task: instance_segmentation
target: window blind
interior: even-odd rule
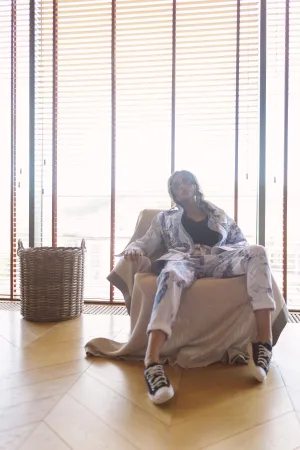
[[[37,0],[35,3],[35,10],[34,37],[35,41],[34,50],[35,72],[34,103],[35,116],[34,133],[34,153],[35,157],[34,178],[34,240],[36,246],[52,246],[52,223],[51,219],[52,215],[52,153],[53,137],[52,133],[53,119],[53,27],[53,0]]]
[[[173,5],[171,0],[164,1],[134,0],[118,0],[116,4],[116,251],[120,252],[128,242],[132,234],[139,212],[146,208],[169,208],[170,202],[167,191],[167,180],[171,173],[171,125],[172,103],[172,49]]]
[[[29,54],[29,31],[30,27],[29,6],[29,0],[16,0],[16,7],[16,83],[15,100],[16,104],[15,115],[15,137],[16,141],[14,166],[15,170],[15,178],[14,182],[15,194],[15,227],[12,244],[13,249],[13,263],[11,267],[14,272],[12,275],[13,294],[14,298],[19,296],[19,276],[17,252],[17,240],[21,239],[26,248],[29,242],[29,211],[28,207],[29,199],[29,160],[28,156],[29,150]]]
[[[288,40],[289,48],[288,59],[289,67],[288,90],[288,125],[287,130],[288,155],[287,190],[288,191],[287,204],[287,298],[291,307],[296,308],[300,308],[300,247],[299,230],[297,224],[298,221],[296,217],[299,203],[300,184],[299,179],[299,152],[300,132],[299,125],[300,103],[300,0],[290,0],[288,4],[288,21],[289,25],[288,32]]]
[[[51,216],[57,215],[57,244],[62,245],[77,245],[83,236],[87,241],[86,297],[104,299],[112,296],[105,278],[114,260],[113,254],[121,251],[131,236],[138,213],[145,208],[169,208],[170,202],[167,193],[166,181],[173,168],[189,168],[198,174],[206,195],[233,215],[238,198],[234,198],[235,154],[237,150],[247,183],[245,188],[240,179],[236,179],[243,195],[255,205],[256,192],[248,178],[255,181],[256,173],[248,167],[258,159],[252,148],[257,133],[258,47],[258,1],[174,1],[124,0],[108,1],[90,0],[84,3],[78,0],[39,0],[36,12],[36,230],[37,242],[48,243],[51,236]],[[251,229],[247,230],[249,239],[255,240],[255,213]],[[53,186],[56,182],[56,170],[52,166],[53,148],[57,154],[57,186]],[[244,201],[239,201],[239,221],[245,216]],[[249,166],[242,166],[246,158]],[[121,295],[115,291],[115,299]]]
[[[0,176],[0,184],[1,194],[0,198],[1,218],[0,249],[0,271],[1,275],[0,282],[1,295],[10,295],[10,239],[11,227],[10,204],[10,190],[11,182],[10,178],[11,156],[11,112],[12,108],[11,95],[11,84],[12,54],[11,50],[12,44],[12,24],[13,26],[12,10],[10,2],[1,2],[0,7],[0,80],[0,86],[1,100],[0,104],[1,124],[1,153]]]
[[[283,160],[284,126],[284,105],[285,59],[285,17],[286,5],[284,1],[272,0],[268,2],[267,36],[268,48],[267,71],[267,111],[266,142],[267,148],[266,183],[266,245],[268,249],[270,261],[276,280],[282,289],[283,283],[283,204],[282,200],[283,192]]]
[[[0,181],[1,194],[0,199],[1,216],[0,243],[0,296],[13,298],[18,294],[17,271],[17,234],[27,246],[28,240],[28,138],[29,121],[28,117],[29,99],[29,0],[13,0],[9,2],[0,2],[0,104],[1,130]]]
[[[197,2],[193,1],[182,1],[177,3],[176,26],[176,147],[175,160],[177,169],[186,168],[198,174],[199,180],[206,197],[226,209],[233,216],[234,202],[233,191],[234,187],[235,115],[236,87],[236,73],[237,7],[237,1],[218,1],[214,2],[206,1]]]
[[[298,157],[299,128],[297,121],[299,111],[300,91],[299,87],[300,65],[300,1],[285,1],[273,0],[268,3],[268,26],[267,95],[267,174],[266,185],[267,189],[266,208],[266,236],[271,265],[278,284],[282,288],[290,308],[300,308],[300,287],[299,283],[300,265],[300,242],[295,212],[297,208],[299,193]]]
[[[53,2],[39,1],[37,16],[36,95],[37,114],[36,141],[36,212],[37,220],[36,229],[45,244],[51,235],[51,230],[44,228],[51,223],[53,193],[51,187],[51,157],[53,139],[57,139],[57,236],[59,245],[77,245],[84,236],[88,247],[85,292],[87,298],[108,298],[110,293],[106,277],[110,270],[111,220],[112,78],[115,77],[115,106],[116,159],[115,250],[119,252],[129,239],[139,212],[145,207],[165,208],[171,205],[167,195],[166,181],[171,171],[170,153],[172,68],[172,2],[118,1],[113,11],[112,2],[93,1],[88,2],[57,0],[57,62],[53,58]],[[57,136],[53,135],[53,73],[57,73]],[[116,61],[113,69],[112,58]]]
[[[111,204],[111,168],[112,86],[112,2],[91,0],[83,2],[76,0],[57,0],[57,231],[58,245],[79,245],[81,238],[85,238],[88,251],[86,257],[85,298],[109,299],[109,285],[105,278],[110,270]]]
[[[146,208],[163,209],[170,207],[170,201],[167,191],[167,180],[171,173],[171,126],[172,104],[172,51],[173,5],[172,1],[118,0],[116,4],[116,199],[115,246],[117,254],[122,250],[131,237],[139,212]],[[115,292],[115,298],[122,298],[121,293]]]
[[[257,174],[254,168],[257,163],[258,89],[258,2],[254,1],[243,2],[229,1],[205,1],[197,2],[180,0],[177,4],[176,25],[176,147],[175,155],[176,168],[187,168],[197,173],[206,197],[226,210],[230,215],[234,215],[235,144],[237,145],[239,178],[239,222],[246,224],[245,233],[250,240],[255,241],[255,215],[250,227],[249,225],[247,207],[255,211]],[[236,132],[238,126],[238,138],[236,143]]]
[[[238,223],[250,243],[255,243],[257,239],[257,207],[258,185],[259,151],[258,147],[259,143],[259,91],[260,87],[259,68],[260,39],[259,32],[260,17],[259,16],[260,2],[251,0],[247,1],[240,1],[240,37],[239,70],[238,119],[238,149],[239,153],[238,162]]]
[[[85,298],[94,300],[121,299],[120,293],[112,291],[105,277],[117,260],[113,255],[123,249],[131,235],[139,212],[146,208],[169,208],[166,181],[172,170],[186,168],[197,174],[206,197],[236,217],[250,243],[256,241],[260,119],[259,102],[259,50],[260,4],[258,0],[163,0],[9,0],[0,0],[0,78],[2,140],[0,174],[1,199],[0,295],[18,296],[16,244],[20,236],[28,246],[28,236],[34,236],[35,245],[77,245],[85,237],[88,250],[87,257]],[[297,145],[299,138],[297,119],[299,107],[300,35],[300,0],[270,0],[267,4],[267,28],[266,211],[266,241],[274,273],[291,306],[300,305],[299,284],[300,247],[295,215],[299,189]],[[29,149],[34,158],[34,183],[29,190]],[[29,228],[29,197],[34,199],[34,227]],[[34,4],[34,18],[29,28],[30,9]],[[29,93],[29,70],[34,73]],[[35,112],[29,124],[29,108]],[[33,140],[28,130],[34,130]]]

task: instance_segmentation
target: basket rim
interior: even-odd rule
[[[45,253],[46,251],[50,253],[56,253],[61,252],[59,253],[70,252],[85,252],[86,250],[85,241],[83,238],[80,246],[60,246],[56,247],[52,246],[40,246],[30,247],[24,248],[23,244],[21,239],[19,239],[18,244],[18,249],[17,254],[20,255],[25,252],[28,253],[41,252]]]
[[[43,251],[47,250],[51,251],[55,251],[74,250],[83,250],[82,247],[62,247],[64,246],[56,247],[46,246],[42,246],[40,247],[34,247],[22,248],[18,251],[39,251],[43,250]]]

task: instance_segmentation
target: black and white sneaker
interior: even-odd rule
[[[162,365],[157,363],[153,363],[144,371],[144,375],[148,388],[148,393],[149,397],[153,403],[157,404],[161,404],[166,402],[170,400],[174,395],[174,390],[170,382],[165,373]]]
[[[266,378],[268,373],[272,356],[272,346],[268,343],[257,342],[255,343],[249,344],[248,349],[249,357],[250,357],[248,366],[252,374],[259,382],[263,382]]]

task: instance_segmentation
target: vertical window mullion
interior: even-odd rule
[[[236,93],[235,116],[235,168],[234,191],[234,218],[237,223],[238,219],[238,205],[239,173],[239,93],[240,71],[240,0],[237,0],[237,35],[236,40],[237,38],[236,45]]]
[[[171,127],[171,173],[173,173],[175,169],[175,161],[176,153],[175,155],[176,141],[176,136],[175,132],[176,126],[176,0],[173,0],[172,23],[172,113],[171,122],[172,120]]]
[[[287,229],[288,207],[288,143],[289,121],[289,0],[286,0],[285,23],[285,61],[284,84],[284,154],[283,177],[283,295],[287,303]]]
[[[112,17],[111,56],[111,98],[112,106],[111,129],[111,220],[110,243],[110,270],[113,270],[115,261],[114,255],[115,251],[115,211],[116,189],[115,183],[116,179],[116,0],[112,0]],[[114,302],[114,288],[112,284],[110,284],[110,302]]]
[[[257,242],[261,245],[265,246],[265,226],[266,204],[266,14],[266,0],[261,0],[260,5],[260,74],[259,81],[260,85],[259,102],[259,163],[258,196],[258,206],[257,229]]]
[[[29,135],[29,246],[34,248],[35,242],[35,0],[30,0],[30,36],[29,59],[30,82],[29,91],[29,111],[30,117],[29,128],[30,126]]]
[[[11,5],[11,219],[11,234],[10,238],[11,242],[10,260],[10,298],[14,299],[16,292],[16,257],[17,259],[16,250],[16,91],[17,87],[16,78],[17,63],[16,58],[16,43],[17,9],[16,0],[12,0]]]
[[[58,98],[58,0],[53,0],[53,61],[52,74],[53,78],[52,117],[52,246],[55,247],[57,246],[57,120]]]

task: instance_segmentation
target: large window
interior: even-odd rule
[[[105,278],[116,262],[115,255],[123,249],[132,234],[138,214],[144,208],[169,208],[166,181],[172,170],[185,168],[196,173],[207,198],[221,206],[236,219],[251,243],[260,242],[268,247],[274,273],[291,306],[300,308],[300,248],[295,217],[299,187],[297,172],[297,143],[300,137],[297,122],[299,107],[300,0],[176,0],[0,0],[0,78],[2,138],[0,161],[1,212],[0,265],[0,294],[13,298],[18,297],[16,261],[17,238],[22,238],[26,245],[77,245],[85,237],[87,248],[85,299],[104,300],[120,299],[120,293],[114,292]],[[258,184],[259,175],[265,180],[263,185]],[[264,12],[267,18],[264,36]],[[266,73],[261,67],[266,62]]]

